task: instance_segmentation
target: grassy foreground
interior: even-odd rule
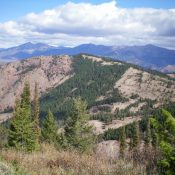
[[[94,154],[83,154],[73,151],[60,151],[56,150],[53,146],[49,145],[42,145],[41,151],[32,153],[19,152],[15,150],[11,150],[9,149],[1,151],[1,155],[2,159],[4,165],[9,167],[13,173],[9,173],[7,174],[26,175],[100,175],[107,174],[129,175],[133,175],[144,174],[144,168],[134,165],[130,162],[123,160],[118,159],[116,160],[112,160],[102,156]]]

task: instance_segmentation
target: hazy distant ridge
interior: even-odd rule
[[[74,55],[82,53],[92,54],[97,55],[110,57],[111,58],[129,62],[140,65],[144,67],[146,67],[159,70],[168,71],[174,71],[175,67],[175,50],[171,50],[155,46],[150,44],[143,46],[109,46],[89,44],[84,44],[74,47],[55,47],[47,45],[48,44],[38,43],[34,44],[29,42],[18,46],[6,49],[0,49],[0,61],[9,61],[16,60],[42,55],[46,56],[49,55],[58,55],[63,54]]]

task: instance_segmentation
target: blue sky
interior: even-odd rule
[[[1,0],[0,3],[0,14],[1,12],[0,18],[0,22],[3,22],[9,20],[13,20],[20,17],[25,15],[26,14],[31,12],[35,12],[38,13],[44,11],[42,10],[53,8],[60,5],[60,4],[64,4],[69,1],[65,0]],[[118,6],[126,8],[133,8],[137,7],[154,8],[175,8],[175,0],[117,0],[117,2]],[[111,2],[111,0],[83,0],[85,1],[77,0],[71,0],[71,2],[79,3],[80,2],[85,2],[94,4],[98,4],[106,2]]]
[[[109,45],[137,45],[152,44],[163,47],[169,48],[175,50],[175,0],[95,0],[73,0],[71,1],[61,0],[0,0],[0,48],[4,48],[10,47],[28,42],[33,42],[35,43],[40,42],[56,46],[74,46],[85,43],[89,43]]]

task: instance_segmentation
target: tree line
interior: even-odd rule
[[[141,132],[140,129],[138,122],[134,122],[132,125],[132,134],[130,135],[129,150],[132,153],[133,159],[137,159],[143,163],[141,159],[137,158],[140,157],[144,159],[144,163],[147,169],[147,174],[154,174],[155,172],[155,168],[158,174],[165,175],[174,175],[175,171],[175,119],[171,114],[171,113],[164,109],[162,109],[161,112],[161,117],[156,117],[156,116],[148,118],[146,126],[146,129],[144,133]],[[118,132],[120,147],[120,156],[125,158],[126,154],[127,147],[126,138],[127,138],[125,126],[120,128],[119,129],[119,134]]]
[[[80,97],[73,100],[73,107],[71,112],[65,123],[64,131],[60,131],[57,120],[55,118],[50,109],[49,109],[45,118],[40,122],[40,113],[38,89],[38,85],[35,83],[34,99],[32,104],[31,99],[30,87],[29,83],[25,83],[21,97],[16,99],[15,104],[12,121],[11,119],[8,134],[8,146],[12,147],[18,150],[29,151],[29,152],[39,150],[41,143],[46,142],[52,144],[58,145],[63,148],[75,148],[83,152],[89,150],[92,146],[95,140],[95,138],[92,131],[92,127],[88,123],[89,117],[86,110],[87,108],[87,103],[83,101]]]

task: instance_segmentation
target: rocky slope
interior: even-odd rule
[[[0,112],[1,112],[6,109],[10,109],[14,104],[15,98],[20,95],[24,84],[27,80],[29,82],[31,86],[31,90],[33,91],[35,82],[37,82],[39,86],[39,91],[40,95],[44,93],[50,88],[57,86],[67,80],[72,74],[71,75],[72,65],[71,67],[72,62],[69,56],[62,56],[54,57],[50,56],[44,57],[40,56],[42,57],[35,57],[30,59],[26,59],[26,60],[9,63],[4,65],[0,67]]]

